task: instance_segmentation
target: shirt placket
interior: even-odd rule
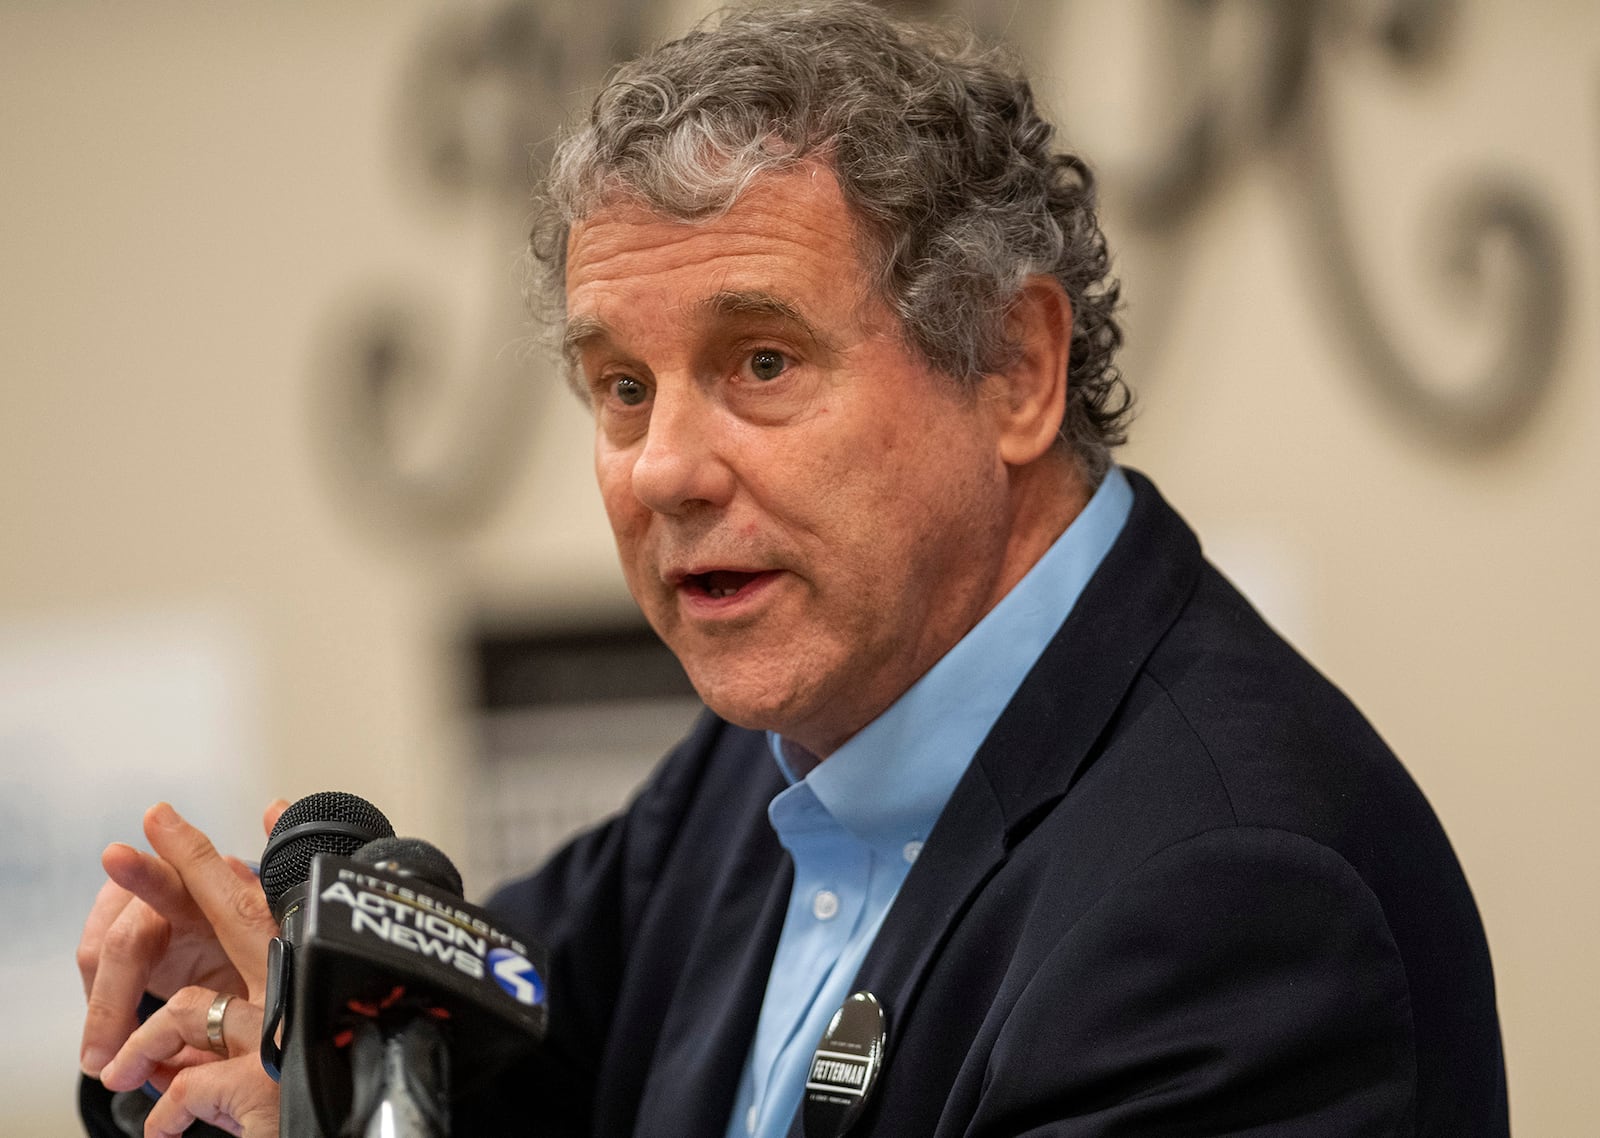
[[[786,918],[786,931],[773,964],[773,975],[792,981],[783,985],[781,1015],[786,1034],[758,1058],[754,1073],[753,1097],[747,1112],[746,1133],[779,1136],[787,1132],[791,1110],[785,1107],[776,1112],[768,1100],[772,1087],[785,1085],[784,1074],[797,1063],[805,1064],[816,1041],[802,1038],[809,1008],[827,982],[860,919],[866,896],[870,867],[870,852],[830,819],[787,838],[795,865],[795,877]]]

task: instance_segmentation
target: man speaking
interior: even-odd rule
[[[1489,958],[1473,902],[1447,841],[1422,796],[1359,712],[1276,636],[1201,556],[1197,540],[1146,479],[1112,465],[1128,403],[1114,365],[1116,296],[1087,167],[1059,149],[1024,80],[997,57],[853,3],[739,11],[618,70],[556,157],[533,250],[552,287],[573,386],[594,411],[596,472],[630,589],[711,710],[624,812],[494,898],[490,908],[541,936],[551,952],[549,1034],[536,1061],[457,1109],[457,1133],[728,1136],[1505,1135],[1505,1089]],[[251,1065],[262,950],[273,923],[200,836],[163,811],[150,828],[158,858],[118,852],[79,953],[90,996],[84,1069],[114,1091],[170,1079],[149,1131],[174,1134],[196,1117],[251,1136],[277,1133],[274,1087]],[[134,1031],[131,1006],[144,988],[174,999]]]

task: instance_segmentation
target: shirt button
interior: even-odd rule
[[[923,847],[923,842],[915,840],[906,842],[902,851],[904,860],[909,864],[916,861]]]
[[[758,1105],[752,1104],[747,1111],[745,1119],[745,1127],[747,1134],[754,1136],[757,1131],[759,1119]]]
[[[836,894],[829,890],[823,889],[816,893],[813,900],[813,913],[816,919],[824,921],[832,919],[839,912],[839,900]]]

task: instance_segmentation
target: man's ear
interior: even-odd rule
[[[1007,317],[1007,330],[1019,351],[1013,363],[990,378],[992,397],[997,400],[1000,458],[1010,466],[1024,466],[1045,455],[1056,442],[1065,414],[1072,322],[1071,303],[1059,281],[1049,275],[1035,274],[1026,280]]]

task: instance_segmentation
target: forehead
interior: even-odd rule
[[[795,171],[759,176],[726,212],[709,219],[688,222],[665,217],[629,200],[598,209],[572,227],[568,244],[566,286],[569,332],[598,325],[609,327],[658,316],[682,315],[714,294],[768,297],[817,321],[832,322],[858,311],[868,292],[853,219],[833,175],[824,167],[809,164]]]

